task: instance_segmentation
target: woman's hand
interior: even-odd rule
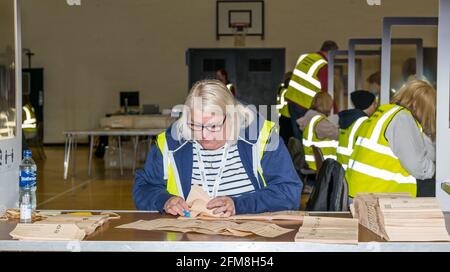
[[[169,214],[176,215],[184,216],[183,210],[184,211],[189,211],[189,208],[187,204],[184,199],[178,196],[173,196],[167,200],[164,206],[164,208],[165,212]]]
[[[211,200],[207,203],[207,208],[210,209],[214,209],[212,214],[219,214],[223,217],[228,217],[234,215],[235,215],[235,207],[234,202],[232,198],[225,196],[221,196],[223,197],[217,197]]]

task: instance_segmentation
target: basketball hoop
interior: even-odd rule
[[[231,23],[231,27],[233,32],[234,41],[234,45],[237,46],[245,46],[245,40],[250,24],[248,23],[238,22],[234,22],[236,23]]]

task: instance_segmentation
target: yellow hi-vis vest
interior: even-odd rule
[[[349,194],[352,198],[358,193],[369,192],[367,193],[387,192],[406,192],[415,197],[417,192],[416,185],[416,179],[408,173],[401,164],[398,158],[393,152],[385,136],[385,132],[390,122],[398,112],[404,110],[411,114],[409,110],[394,104],[387,104],[379,107],[375,113],[367,120],[363,124],[357,132],[357,138],[352,155],[349,160],[346,172],[346,177],[349,189]],[[420,124],[418,124],[419,129],[422,130]]]
[[[233,84],[232,83],[228,83],[227,85],[226,83],[226,86],[231,93],[235,96],[236,94],[235,88]]]
[[[303,144],[305,156],[305,160],[307,164],[310,169],[317,170],[314,154],[312,146],[318,147],[322,152],[324,159],[331,158],[336,160],[336,149],[338,142],[334,140],[327,138],[319,139],[315,131],[316,125],[322,120],[327,118],[321,115],[315,115],[311,120],[305,128],[303,135]]]
[[[356,133],[365,120],[369,119],[366,115],[357,119],[351,126],[346,129],[340,129],[339,140],[338,146],[336,150],[337,160],[342,166],[346,171],[347,167],[348,161],[353,151],[354,145],[356,138]]]
[[[300,56],[298,60],[289,84],[288,90],[285,97],[295,103],[307,109],[311,108],[312,101],[316,94],[322,90],[322,87],[317,75],[320,70],[323,66],[327,65],[327,61],[320,55],[316,53],[312,53],[310,54],[305,54]]]
[[[166,132],[161,132],[157,137],[157,145],[163,156],[164,181],[165,179],[167,183],[166,188],[170,194],[184,198],[180,177],[178,171],[173,154],[173,151],[168,150],[166,136]],[[253,173],[257,179],[259,174],[265,188],[267,186],[266,182],[264,178],[261,163],[265,148],[270,136],[270,134],[275,125],[275,123],[265,120],[265,121],[260,131],[258,139],[256,144],[252,146],[253,168]]]
[[[35,115],[34,108],[28,104],[27,104],[22,107],[22,108],[25,113],[25,119],[23,120],[22,127],[25,132],[36,132],[36,120]]]
[[[285,100],[285,96],[287,92],[287,88],[286,88],[283,83],[279,88],[280,88],[277,96],[277,105],[276,107],[278,111],[279,115],[289,118],[290,118],[287,101]]]

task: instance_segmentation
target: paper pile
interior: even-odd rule
[[[305,216],[303,222],[303,223],[295,237],[295,242],[307,242],[324,243],[347,244],[358,244],[358,219],[348,218],[322,217]]]
[[[106,212],[99,215],[93,215],[90,213],[80,213],[62,214],[54,212],[47,215],[43,220],[30,224],[18,224],[14,230],[10,234],[14,239],[31,240],[79,240],[80,234],[79,235],[80,230],[83,234],[81,238],[82,239],[87,235],[91,234],[99,227],[110,220],[120,218],[120,216],[114,213],[108,213]]]
[[[92,234],[98,227],[102,225],[109,220],[109,215],[95,215],[87,216],[72,214],[60,214],[62,215],[50,216],[43,220],[38,223],[41,224],[67,224],[72,223],[77,225],[78,227],[86,232],[86,236]]]
[[[76,224],[22,224],[19,223],[16,227],[10,234],[14,239],[27,240],[51,240],[49,241],[60,240],[66,241],[75,240],[83,240],[86,234],[85,231],[81,230]]]
[[[378,200],[385,231],[390,241],[450,241],[450,237],[446,229],[444,216],[436,198],[399,198],[395,199],[389,198],[380,198]]]
[[[150,221],[140,220],[132,223],[119,226],[117,228],[125,229],[152,230],[173,231],[186,233],[187,232],[193,232],[212,235],[228,235],[242,237],[248,236],[254,234],[265,237],[273,238],[285,234],[294,230],[280,227],[277,225],[269,223],[257,222],[251,222],[239,223],[228,221],[221,221],[217,220],[213,221],[207,221],[194,219],[192,220],[182,220],[166,218],[161,219],[151,220]]]
[[[190,219],[215,220],[247,220],[264,221],[281,220],[298,221],[302,221],[305,214],[305,211],[286,211],[270,212],[255,214],[248,214],[236,215],[228,217],[223,217],[218,214],[213,214],[213,210],[206,209],[207,204],[211,199],[201,186],[193,185],[186,201],[186,202],[190,209]],[[187,219],[189,218],[183,217],[179,217],[179,219]]]
[[[374,194],[359,194],[354,198],[353,205],[353,216],[359,219],[359,223],[388,241],[449,241],[449,236],[445,226],[445,220],[436,198],[412,198],[409,194],[399,193],[388,193],[384,194],[380,193]]]
[[[305,217],[305,211],[285,210],[287,211],[269,212],[262,213],[256,214],[246,214],[231,216],[223,219],[236,220],[245,220],[268,221],[278,220],[295,221],[303,221],[304,215]]]
[[[353,203],[350,207],[350,209],[354,218],[358,218],[360,224],[384,239],[388,241],[388,237],[384,229],[384,228],[378,203],[378,200],[380,197],[396,199],[397,198],[411,198],[408,193],[363,193],[361,194],[357,194],[353,201]]]

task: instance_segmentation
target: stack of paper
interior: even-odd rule
[[[322,217],[305,216],[303,222],[303,223],[295,237],[295,242],[307,242],[324,243],[347,244],[358,244],[358,219],[348,218]]]
[[[394,199],[404,198],[409,199],[412,197],[407,193],[363,193],[361,194],[357,194],[353,201],[353,203],[350,208],[352,212],[353,217],[358,219],[360,224],[386,240],[389,240],[384,228],[378,203],[379,197]]]
[[[444,216],[438,202],[435,198],[379,198],[378,200],[384,228],[387,235],[390,241],[450,241],[450,238],[446,228]]]
[[[27,240],[64,240],[68,241],[73,240],[82,240],[86,236],[85,231],[82,230],[74,224],[21,224],[19,223],[16,227],[10,234],[14,239]]]
[[[229,221],[221,221],[217,220],[213,221],[207,221],[194,219],[192,220],[183,220],[163,218],[164,219],[149,220],[151,221],[140,220],[132,223],[119,226],[116,228],[128,229],[149,230],[154,230],[173,231],[186,233],[187,232],[193,232],[214,235],[227,235],[243,237],[254,234],[265,237],[276,237],[292,231],[294,230],[280,227],[274,224],[259,222],[246,222],[241,224]]]

